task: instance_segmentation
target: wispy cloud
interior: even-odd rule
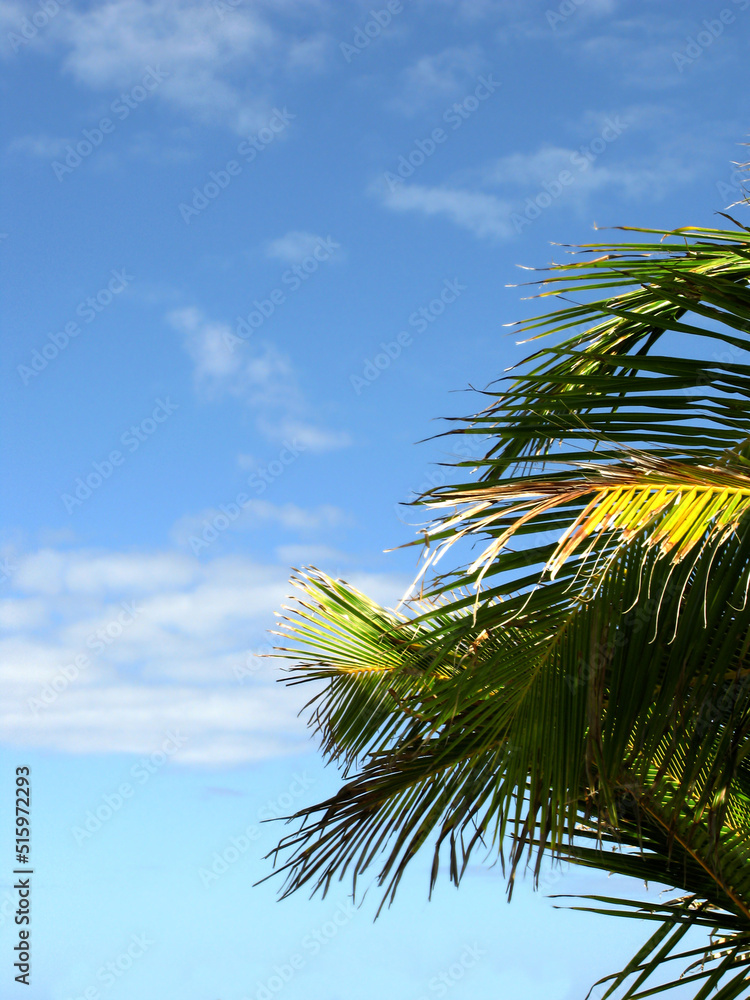
[[[646,165],[628,160],[611,164],[600,162],[593,152],[587,157],[575,148],[545,146],[532,153],[525,154],[517,153],[499,159],[486,170],[486,183],[501,187],[506,191],[510,188],[522,191],[549,183],[566,170],[575,177],[566,196],[566,202],[587,202],[591,194],[606,188],[617,189],[627,197],[646,197],[652,200],[663,196],[677,184],[688,182],[694,178],[698,168],[695,162],[690,163],[673,154],[663,154]]]
[[[279,42],[278,36],[255,6],[243,5],[232,18],[220,19],[210,4],[166,0],[115,0],[115,2],[75,11],[65,23],[64,40],[69,49],[63,65],[77,80],[95,89],[127,86],[135,81],[148,66],[159,66],[170,74],[159,94],[171,104],[206,121],[220,117],[239,132],[258,126],[265,108],[257,98],[245,92],[233,79],[238,60],[257,60],[269,54]]]
[[[245,558],[217,558],[205,563],[175,552],[132,553],[46,550],[17,556],[16,590],[0,604],[0,615],[9,627],[0,642],[0,723],[5,744],[75,753],[145,753],[159,745],[167,729],[178,729],[189,738],[176,759],[185,764],[222,765],[293,753],[306,737],[297,715],[305,698],[277,684],[279,661],[258,659],[257,651],[268,645],[267,629],[288,591],[286,565],[269,565]],[[405,581],[395,576],[354,577],[353,583],[393,604],[405,587]],[[263,510],[269,518],[305,518],[288,508],[285,512]],[[131,609],[126,628],[115,627],[124,603]],[[77,675],[68,667],[78,661]]]
[[[237,338],[229,324],[211,319],[194,306],[171,311],[166,318],[174,329],[182,334],[184,347],[194,363],[194,375],[197,388],[211,398],[226,392],[234,395],[243,396],[253,405],[264,405],[282,397],[290,403],[297,393],[289,361],[267,342],[237,343]]]
[[[382,189],[381,194],[383,203],[387,208],[401,212],[418,212],[428,217],[441,216],[479,237],[487,237],[495,239],[506,239],[515,233],[509,220],[512,204],[489,193],[444,187],[429,187],[413,184],[409,185],[403,184],[390,191]]]
[[[270,440],[281,441],[288,437],[295,437],[303,447],[316,453],[348,446],[352,440],[347,432],[328,430],[311,421],[309,413],[310,408],[300,388],[290,360],[267,341],[254,337],[242,341],[229,324],[211,319],[196,307],[185,307],[166,314],[168,323],[182,335],[183,345],[194,364],[194,378],[197,391],[207,400],[218,400],[227,394],[240,399],[255,410],[258,429]]]
[[[443,102],[461,94],[468,84],[487,64],[487,60],[478,44],[464,47],[450,47],[436,54],[423,56],[403,71],[401,79],[401,92],[392,102],[393,106],[406,115],[416,114],[435,101]]]
[[[245,343],[239,341],[230,324],[212,320],[194,306],[169,312],[167,319],[171,326],[182,335],[184,347],[194,363],[194,377],[197,390],[207,399],[216,399],[226,394],[241,398],[249,405],[260,410],[281,406],[285,411],[296,411],[301,405],[301,397],[289,359],[268,342],[252,339]]]
[[[234,531],[251,531],[274,525],[289,531],[309,533],[338,526],[350,520],[340,508],[326,504],[313,508],[305,508],[293,503],[276,504],[262,499],[248,499],[229,526]],[[222,513],[221,508],[208,508],[196,514],[185,515],[176,523],[171,532],[173,540],[180,545],[188,545],[192,537],[200,534],[206,524],[215,521]]]
[[[327,243],[325,238],[310,232],[296,231],[291,231],[267,243],[265,247],[266,256],[273,259],[277,259],[290,264],[297,264],[314,254],[315,250]],[[337,243],[336,259],[340,260],[342,255],[341,247]]]
[[[103,594],[122,591],[139,595],[165,588],[183,587],[192,584],[200,570],[190,559],[178,553],[161,553],[133,555],[124,553],[93,553],[79,550],[67,552],[45,547],[21,559],[13,578],[14,588],[21,593],[51,596],[68,593],[82,600],[86,594]]]
[[[285,419],[279,424],[271,425],[261,420],[260,426],[265,432],[267,436],[277,439],[293,439],[302,450],[308,450],[314,453],[325,452],[347,447],[352,443],[352,436],[346,431],[332,431],[306,422],[302,420]]]
[[[63,137],[56,137],[44,134],[19,136],[10,141],[7,147],[7,152],[14,154],[20,154],[46,160],[51,160],[61,155],[70,139]]]
[[[598,64],[616,74],[619,81],[631,87],[651,91],[672,88],[684,83],[684,78],[675,67],[674,52],[686,44],[689,36],[704,27],[701,23],[684,16],[685,9],[654,6],[655,10],[627,16],[630,12],[626,5],[622,5],[623,16],[611,18],[598,26],[598,32],[576,42],[576,51],[586,59]],[[725,48],[723,59],[728,58],[732,44],[730,32],[711,60],[719,70],[722,58],[721,49]],[[575,17],[568,20],[573,25]],[[650,40],[644,45],[644,37]]]
[[[691,135],[680,130],[673,120],[665,122],[664,108],[647,105],[630,107],[622,115],[589,111],[577,122],[568,124],[568,132],[585,139],[578,145],[543,145],[534,150],[513,152],[462,173],[458,182],[427,186],[402,180],[400,176],[386,175],[387,180],[371,184],[370,191],[390,210],[445,218],[480,238],[501,240],[515,236],[545,208],[585,210],[605,192],[614,192],[625,198],[659,200],[680,185],[692,182],[706,168],[706,154],[695,150]],[[638,143],[637,157],[627,136],[638,130],[654,135],[649,155],[644,156],[642,141]],[[420,168],[412,168],[408,178]]]
[[[311,31],[304,41],[298,35],[308,13],[314,13],[315,0],[284,0],[278,3],[248,2],[237,5],[228,17],[220,17],[212,4],[201,0],[112,0],[105,4],[63,8],[64,16],[54,17],[34,44],[53,51],[63,51],[63,68],[78,82],[96,90],[130,87],[137,83],[149,67],[158,68],[169,75],[159,89],[157,99],[201,122],[227,125],[240,135],[263,126],[274,100],[267,98],[268,82],[277,73],[318,71],[322,66],[329,41],[324,31]],[[10,27],[21,19],[14,4],[4,19]]]
[[[549,39],[556,27],[556,35],[578,33],[587,23],[600,17],[614,14],[622,0],[578,0],[574,3],[560,0],[442,0],[446,5],[454,8],[459,19],[474,26],[483,22],[485,28],[493,32],[499,41],[507,43],[517,39],[540,40]]]

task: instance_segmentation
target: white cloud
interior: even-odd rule
[[[252,340],[243,343],[229,324],[212,320],[193,306],[172,311],[166,316],[170,325],[183,335],[183,344],[194,363],[194,375],[198,389],[210,397],[227,393],[244,397],[253,405],[260,406],[284,401],[286,406],[298,404],[299,394],[288,359],[267,342]]]
[[[531,154],[515,153],[498,159],[486,171],[486,182],[490,184],[510,183],[522,186],[537,185],[549,179],[563,169],[571,169],[571,156],[574,150],[553,146],[546,146]]]
[[[115,753],[146,754],[159,749],[167,733],[171,731],[186,738],[186,743],[173,757],[175,763],[216,766],[236,764],[297,752],[305,736],[303,729],[293,718],[304,702],[293,692],[287,692],[289,705],[283,705],[270,687],[262,692],[243,690],[207,693],[201,689],[187,685],[151,688],[112,684],[100,689],[81,687],[66,691],[55,706],[29,726],[29,717],[21,702],[5,701],[0,708],[0,721],[6,741],[16,746],[72,753]]]
[[[36,536],[37,544],[44,546],[55,546],[70,543],[78,542],[78,537],[75,531],[69,525],[61,528],[41,528],[37,531]]]
[[[342,510],[332,505],[323,505],[313,508],[304,508],[291,502],[279,505],[260,499],[249,499],[240,507],[235,501],[231,501],[233,514],[231,518],[219,507],[206,509],[196,514],[185,515],[177,521],[172,530],[172,538],[179,545],[190,545],[192,539],[204,537],[207,527],[215,523],[226,525],[217,530],[244,531],[258,529],[269,524],[275,524],[287,530],[309,532],[338,526],[349,520]],[[214,533],[209,531],[212,538]]]
[[[423,56],[413,65],[404,70],[402,77],[402,92],[394,101],[394,106],[407,115],[417,114],[435,100],[446,101],[461,94],[462,88],[466,88],[468,84],[487,63],[481,49],[478,45],[463,47],[450,47],[435,55]]]
[[[195,152],[188,129],[183,126],[158,132],[141,131],[134,133],[130,132],[120,149],[126,160],[140,160],[159,165],[182,164],[195,158]],[[68,145],[75,144],[75,138],[50,136],[43,134],[19,136],[10,141],[6,148],[7,154],[51,161],[62,158]],[[96,170],[108,170],[124,167],[122,157],[104,151],[96,157]]]
[[[174,757],[175,762],[216,765],[249,761],[295,752],[308,735],[297,715],[309,693],[277,684],[282,661],[257,657],[275,640],[266,633],[289,591],[287,566],[261,564],[246,558],[217,558],[205,563],[174,552],[137,554],[77,551],[29,553],[19,558],[22,588],[0,604],[0,616],[11,622],[15,631],[0,639],[0,726],[5,744],[75,753],[147,753],[159,748],[168,729],[185,734],[187,743]],[[385,597],[393,605],[406,584],[398,577],[365,577],[351,581]],[[258,505],[255,511],[261,519],[307,523],[308,514],[291,505],[281,508]],[[82,655],[89,658],[69,680],[62,671]],[[338,516],[334,509],[319,508],[316,516],[335,524]],[[43,575],[44,566],[54,568],[52,585]],[[122,618],[124,602],[131,611]]]
[[[137,84],[150,66],[170,74],[160,86],[158,95],[174,106],[207,122],[222,120],[239,132],[258,127],[268,110],[265,102],[234,83],[232,70],[269,56],[281,40],[255,5],[244,4],[230,18],[219,18],[211,4],[177,0],[116,0],[110,3],[72,12],[65,22],[64,43],[70,48],[63,64],[76,80],[96,89],[125,88]]]
[[[612,159],[612,151],[596,131],[582,147],[589,152],[584,156],[579,149],[551,146],[545,146],[532,153],[516,153],[499,159],[485,171],[485,182],[489,185],[507,187],[512,186],[526,193],[555,181],[564,170],[573,177],[559,203],[586,201],[591,193],[606,188],[618,188],[627,197],[639,197],[658,198],[672,190],[674,185],[691,181],[700,169],[695,157],[688,159],[671,152],[657,151],[649,162],[640,157],[637,161]],[[606,146],[602,152],[592,140]],[[625,120],[615,115],[615,120],[621,124]]]
[[[582,140],[576,147],[548,144],[529,152],[514,152],[461,174],[461,186],[427,186],[391,178],[386,184],[382,179],[372,184],[370,190],[389,210],[419,212],[426,216],[442,216],[479,237],[501,240],[518,234],[517,222],[528,210],[527,221],[537,218],[541,210],[551,208],[587,209],[595,195],[616,189],[625,198],[657,200],[674,190],[675,186],[692,182],[705,168],[708,156],[701,150],[696,151],[693,135],[677,128],[661,106],[635,105],[620,113],[605,114],[590,110],[575,123],[569,123],[569,130]],[[642,155],[642,140],[635,158],[630,135],[638,130],[656,133],[649,156]]]
[[[40,624],[44,621],[44,603],[38,600],[18,599],[0,600],[0,627],[9,631],[16,629],[22,629]]]
[[[290,231],[283,236],[269,242],[266,246],[266,255],[271,258],[275,258],[290,264],[299,263],[314,252],[316,248],[325,242],[323,237],[304,231]]]
[[[391,191],[382,190],[382,200],[386,207],[396,211],[416,211],[428,216],[443,216],[460,227],[468,230],[478,237],[487,237],[495,239],[504,239],[514,236],[514,230],[509,220],[513,207],[512,203],[500,199],[494,195],[479,191],[472,191],[453,188],[401,184]]]
[[[296,437],[302,450],[321,452],[348,446],[352,442],[348,433],[330,431],[311,423],[307,417],[309,407],[300,389],[290,361],[271,344],[255,337],[240,338],[229,324],[212,320],[195,307],[172,310],[166,317],[171,326],[182,335],[184,346],[194,363],[194,376],[197,390],[208,399],[219,399],[226,393],[240,398],[256,411],[258,429],[271,440],[283,442],[288,437]]]
[[[652,5],[652,11],[643,10],[631,15],[630,5],[619,4],[623,14],[620,18],[612,17],[605,4],[602,12],[609,15],[600,33],[575,42],[577,54],[601,65],[614,74],[621,85],[653,91],[678,87],[685,82],[685,76],[677,70],[674,59],[675,51],[683,51],[690,36],[703,27],[697,16],[691,14],[688,4],[670,8],[665,5]],[[728,32],[708,63],[702,67],[704,71],[722,71],[722,63],[737,57],[736,40]],[[644,36],[649,38],[649,45],[642,44]]]
[[[320,453],[347,447],[352,443],[351,435],[343,431],[332,431],[298,420],[286,420],[274,426],[267,424],[264,428],[269,437],[273,437],[279,440],[292,440],[296,447],[315,453]]]
[[[183,164],[194,159],[197,155],[189,127],[182,126],[177,128],[154,131],[140,131],[129,135],[127,143],[121,147],[124,153],[129,159],[143,161],[160,166],[164,165]],[[120,165],[120,161],[116,159],[114,165]]]
[[[168,74],[154,91],[155,99],[208,125],[224,124],[242,135],[256,130],[268,120],[273,104],[268,87],[276,74],[320,71],[331,43],[325,31],[315,31],[307,16],[315,14],[317,0],[247,0],[222,17],[212,3],[201,0],[110,0],[106,3],[62,7],[32,42],[33,47],[63,53],[63,67],[77,82],[99,91],[126,90],[140,83],[149,68]],[[0,8],[0,22],[17,31],[29,8],[5,2]],[[5,44],[6,55],[13,51]]]
[[[178,553],[162,553],[150,555],[132,555],[124,553],[102,554],[78,550],[63,552],[47,548],[19,558],[13,582],[15,588],[27,594],[56,595],[66,592],[77,595],[92,594],[123,590],[132,595],[138,595],[166,587],[188,585],[194,578],[197,571],[192,561]]]
[[[332,505],[324,505],[311,509],[302,508],[292,503],[277,505],[261,500],[250,501],[249,507],[251,516],[258,522],[268,521],[277,523],[283,527],[301,530],[312,530],[324,527],[334,527],[346,521],[346,516],[342,510]]]
[[[17,0],[0,0],[0,46],[4,55],[13,57],[18,51],[23,49],[27,43],[20,33],[25,19],[30,13],[28,5]]]
[[[170,324],[177,330],[183,334],[185,347],[195,364],[195,376],[198,383],[237,374],[241,365],[241,356],[237,354],[232,342],[232,328],[227,324],[208,320],[201,311],[193,306],[171,311],[167,317]]]
[[[20,136],[14,139],[7,145],[7,151],[12,154],[21,154],[36,158],[51,160],[61,155],[70,139],[63,137],[55,137],[44,134]]]
[[[538,40],[555,40],[578,33],[596,18],[613,15],[622,0],[578,0],[563,3],[559,0],[443,0],[446,4],[454,6],[460,18],[472,24],[485,20],[487,29],[493,32],[498,41],[507,44],[519,39]]]

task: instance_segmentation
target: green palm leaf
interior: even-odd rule
[[[746,992],[750,934],[750,667],[746,662],[750,638],[750,421],[747,410],[750,393],[750,232],[686,229],[660,234],[662,243],[602,244],[584,248],[585,258],[554,267],[542,282],[541,295],[606,294],[519,325],[535,337],[563,334],[566,340],[536,350],[519,373],[488,389],[489,405],[446,433],[483,435],[489,441],[484,459],[455,463],[480,475],[425,495],[418,502],[438,515],[424,537],[428,545],[416,585],[397,611],[386,610],[344,583],[311,569],[294,577],[300,598],[286,609],[278,655],[294,659],[290,682],[315,686],[308,708],[327,755],[344,763],[345,781],[336,796],[297,812],[298,826],[273,852],[286,876],[285,895],[305,885],[325,893],[333,879],[374,872],[388,902],[413,856],[427,844],[433,851],[432,885],[446,854],[450,875],[457,884],[476,850],[499,857],[511,886],[522,864],[538,876],[544,856],[671,885],[683,894],[662,905],[591,899],[609,912],[660,922],[654,935],[607,989],[629,1000],[660,992],[681,981],[668,976],[673,963],[688,963],[682,983],[695,983],[696,996],[738,997]],[[713,933],[702,947],[684,947],[686,934]],[[458,565],[442,571],[447,554],[459,556]]]

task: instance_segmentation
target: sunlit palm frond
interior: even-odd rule
[[[553,267],[542,283],[541,295],[606,294],[519,325],[532,336],[565,335],[563,342],[539,348],[518,372],[488,390],[489,405],[448,432],[488,437],[486,457],[456,464],[458,470],[477,469],[479,476],[426,494],[419,503],[435,513],[417,589],[393,612],[316,570],[296,576],[300,598],[285,610],[279,654],[295,661],[290,682],[315,684],[308,710],[328,756],[345,761],[346,779],[338,794],[295,815],[300,824],[273,852],[286,876],[285,895],[304,885],[325,892],[334,879],[374,871],[389,901],[416,852],[431,844],[433,884],[444,852],[456,883],[477,849],[506,863],[509,885],[527,863],[538,876],[544,855],[674,886],[682,895],[661,905],[598,900],[611,911],[659,921],[657,932],[609,987],[630,1000],[673,986],[672,963],[701,961],[681,981],[696,984],[696,1000],[712,995],[729,1000],[746,992],[750,922],[750,607],[750,364],[750,232],[686,229],[660,234],[662,243],[601,244],[583,248],[587,258]],[[713,942],[684,948],[687,929],[713,931]],[[449,552],[465,558],[466,546],[479,546],[463,563],[444,569]]]

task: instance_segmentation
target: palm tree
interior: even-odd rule
[[[278,655],[295,659],[290,683],[316,683],[310,718],[327,757],[344,764],[344,783],[335,796],[295,813],[300,825],[273,852],[286,876],[283,896],[305,886],[325,893],[333,880],[374,871],[389,903],[410,860],[427,843],[433,851],[431,889],[445,854],[456,885],[477,849],[501,860],[511,893],[516,874],[529,864],[537,881],[544,856],[675,887],[672,898],[655,901],[588,896],[588,909],[655,922],[655,932],[624,970],[609,978],[606,996],[643,997],[679,984],[695,983],[695,999],[750,996],[750,616],[750,288],[750,231],[730,219],[737,229],[630,230],[637,242],[584,245],[571,260],[545,270],[538,296],[560,296],[565,306],[517,326],[537,337],[562,334],[485,392],[486,407],[447,430],[446,435],[481,435],[485,458],[454,463],[466,481],[431,491],[416,501],[434,517],[423,533],[424,559],[419,581],[396,610],[384,609],[345,583],[312,569],[294,574],[299,597],[286,611]],[[437,569],[448,553],[459,566]],[[708,935],[696,943],[692,928]]]

